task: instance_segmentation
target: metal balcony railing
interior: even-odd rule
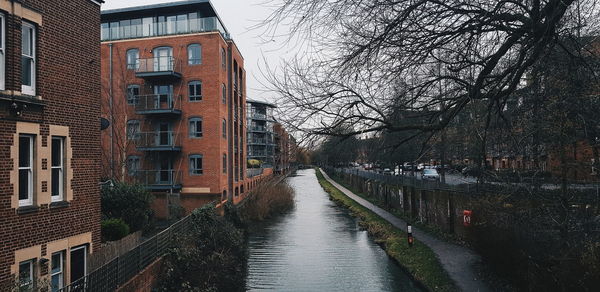
[[[170,94],[152,94],[150,95],[141,95],[135,96],[137,102],[135,108],[137,114],[157,114],[166,113],[181,114],[181,97]]]
[[[181,143],[180,138],[177,132],[169,131],[157,131],[155,132],[146,132],[136,133],[135,138],[136,146],[138,150],[145,151],[181,151]]]
[[[149,188],[157,189],[161,189],[176,188],[181,187],[181,179],[182,175],[181,171],[171,170],[137,170],[139,171],[134,171],[132,176],[137,183],[147,186]]]
[[[174,77],[181,78],[181,62],[173,57],[169,56],[165,56],[163,57],[158,57],[138,59],[137,64],[135,71],[137,77],[156,77],[169,76]]]
[[[250,131],[262,132],[266,132],[267,131],[266,127],[256,126],[252,126],[254,127],[250,127]]]
[[[265,120],[267,119],[267,115],[265,114],[254,113],[252,116],[252,119],[260,119]]]

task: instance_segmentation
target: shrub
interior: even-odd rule
[[[272,215],[284,212],[294,207],[294,190],[285,182],[281,182],[277,184],[272,180],[261,184],[251,191],[246,200],[240,208],[240,215],[244,221],[253,220],[261,221],[272,216]]]
[[[154,212],[151,208],[151,203],[153,199],[152,195],[141,185],[135,185],[124,183],[117,183],[114,187],[104,186],[101,193],[101,200],[102,214],[107,218],[121,218],[129,227],[131,232],[133,232],[144,229],[150,226],[154,216]]]
[[[196,210],[191,215],[191,226],[190,230],[179,235],[175,241],[175,245],[166,256],[162,268],[159,291],[244,291],[244,276],[246,253],[243,232],[231,222],[216,214],[214,206],[210,205]]]
[[[129,226],[121,219],[117,218],[110,218],[112,219],[103,220],[101,223],[101,229],[102,237],[103,241],[113,241],[118,240],[128,235],[130,230]]]

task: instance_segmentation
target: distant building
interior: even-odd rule
[[[276,106],[269,103],[253,100],[247,100],[247,113],[248,135],[247,139],[248,147],[248,159],[258,160],[261,164],[262,167],[272,168],[275,164],[275,148],[274,131],[273,127],[275,122],[273,115],[273,110]]]
[[[275,173],[280,174],[284,174],[291,170],[292,165],[296,160],[296,154],[297,148],[296,141],[285,129],[280,123],[275,123],[274,127],[275,137],[275,165],[274,169]]]
[[[247,190],[245,182],[246,174],[246,107],[244,59],[211,3],[206,0],[193,0],[104,11],[102,13],[102,115],[112,121],[112,126],[103,137],[103,168],[105,176],[146,185],[156,196],[154,209],[159,217],[168,217],[170,205],[180,205],[188,212],[210,201],[230,199],[237,203]]]
[[[100,242],[100,122],[100,52],[98,48],[101,0],[58,0],[50,1],[28,0],[0,0],[0,223],[0,291],[42,291],[56,291],[69,284],[83,279],[87,272],[86,262],[89,254],[98,250]]]

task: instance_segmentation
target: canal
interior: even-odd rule
[[[288,213],[250,228],[247,291],[420,291],[400,267],[360,228],[356,219],[349,215],[348,211],[329,200],[328,194],[320,187],[313,169],[299,170],[295,176],[287,179],[296,192],[296,208]]]

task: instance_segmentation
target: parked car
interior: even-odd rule
[[[417,165],[417,170],[420,171],[425,169],[429,169],[430,167],[430,165],[428,164],[422,163]]]
[[[433,169],[429,168],[427,169],[423,169],[422,176],[421,174],[422,179],[427,180],[439,180],[440,177],[439,174],[436,169]]]
[[[392,169],[386,168],[385,168],[382,173],[385,175],[391,175],[394,173],[390,170]]]

